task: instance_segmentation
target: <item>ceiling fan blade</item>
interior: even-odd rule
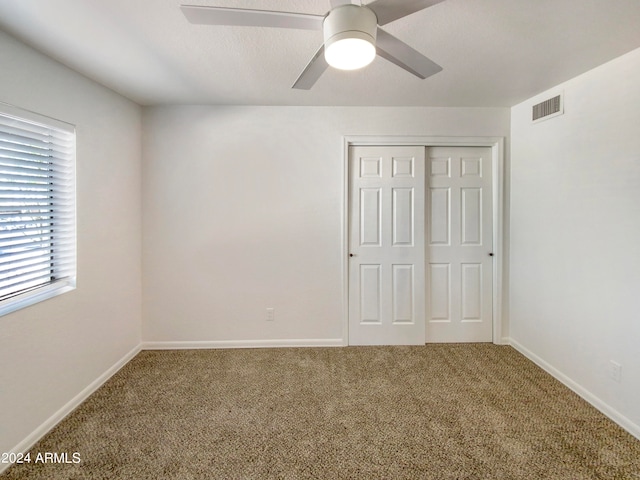
[[[424,79],[441,71],[442,67],[426,57],[405,43],[378,27],[377,32],[376,46],[377,54],[382,57],[422,79]]]
[[[365,6],[374,11],[378,19],[378,25],[384,25],[398,19],[424,9],[445,1],[443,0],[375,0]]]
[[[322,45],[300,75],[292,87],[292,88],[296,89],[309,90],[316,82],[328,67],[327,63],[324,56],[324,45]]]
[[[274,27],[310,30],[321,30],[324,16],[276,11],[201,6],[181,5],[181,9],[190,23],[196,24],[242,26]]]

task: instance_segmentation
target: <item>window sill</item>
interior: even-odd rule
[[[76,278],[73,277],[60,280],[50,284],[5,300],[0,302],[0,316],[19,310],[43,301],[76,289]]]

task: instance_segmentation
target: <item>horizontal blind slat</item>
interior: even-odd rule
[[[11,142],[11,135],[0,133],[0,148],[4,150],[28,153],[45,157],[50,156],[67,155],[72,152],[72,148],[58,145],[51,145],[47,147],[35,145],[29,145],[15,141]]]
[[[0,288],[8,286],[14,283],[13,280],[20,281],[37,277],[52,271],[52,266],[50,261],[41,261],[36,263],[23,266],[9,270],[2,271],[3,280],[0,284]]]
[[[16,275],[0,280],[0,289],[4,289],[16,286],[25,283],[25,282],[43,279],[47,277],[51,278],[51,268],[47,264],[47,266],[38,270],[23,274],[19,275]]]
[[[35,249],[27,251],[22,251],[0,256],[0,267],[7,269],[12,262],[21,261],[25,259],[45,254],[50,255],[51,249],[50,244],[48,247],[44,248]],[[66,246],[56,246],[56,250],[61,259],[74,257],[75,251],[74,247],[68,245]]]
[[[5,242],[13,239],[18,240],[26,238],[30,238],[35,235],[49,234],[53,232],[53,225],[52,223],[28,227],[27,226],[9,229],[4,229],[0,230],[0,241]]]
[[[17,260],[15,260],[12,262],[4,264],[0,264],[0,273],[4,275],[5,274],[9,274],[16,269],[26,266],[34,265],[44,263],[50,263],[50,251],[41,251],[38,255],[34,255]]]
[[[48,171],[36,171],[38,170],[31,171],[27,170],[3,172],[0,168],[0,181],[12,181],[42,183],[55,183],[56,180],[64,182],[71,179],[68,172]]]
[[[51,164],[57,158],[50,155],[45,156],[33,154],[6,149],[0,145],[0,165],[12,165],[28,167],[34,166]]]
[[[10,127],[0,126],[0,138],[5,142],[20,145],[26,145],[38,148],[43,150],[56,151],[66,151],[70,146],[69,142],[46,135],[35,134],[31,137],[24,131]]]
[[[25,243],[34,243],[40,238],[41,242],[53,235],[61,233],[69,229],[69,226],[53,224],[48,226],[15,229],[13,230],[0,230],[0,246],[6,248],[10,248],[15,245],[21,245]]]
[[[4,221],[0,217],[0,237],[6,233],[18,231],[25,231],[29,229],[33,229],[53,227],[54,223],[51,217],[43,217],[43,219],[39,219],[19,221]]]
[[[9,171],[9,169],[15,169],[20,168],[36,170],[46,170],[50,169],[52,164],[51,159],[52,157],[39,158],[36,156],[15,152],[11,152],[0,150],[0,168],[4,171]]]

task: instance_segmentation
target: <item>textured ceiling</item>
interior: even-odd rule
[[[510,106],[640,46],[640,0],[449,0],[387,25],[385,29],[441,65],[445,70],[423,81],[379,57],[367,68],[353,73],[328,69],[310,91],[291,90],[292,84],[322,42],[322,32],[246,27],[201,26],[188,23],[179,9],[181,3],[290,11],[323,15],[329,9],[327,0],[0,0],[0,28],[83,74],[143,105],[176,104],[468,106]]]

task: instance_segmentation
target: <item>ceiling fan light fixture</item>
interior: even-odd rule
[[[330,66],[344,70],[353,70],[361,68],[371,63],[375,57],[376,53],[375,45],[377,26],[377,16],[368,8],[351,4],[347,4],[332,10],[324,20],[323,27],[325,54],[325,59]]]
[[[350,36],[345,38],[335,41],[328,46],[325,45],[325,58],[330,66],[343,70],[353,70],[365,67],[374,60],[376,53],[375,47],[369,40]]]

